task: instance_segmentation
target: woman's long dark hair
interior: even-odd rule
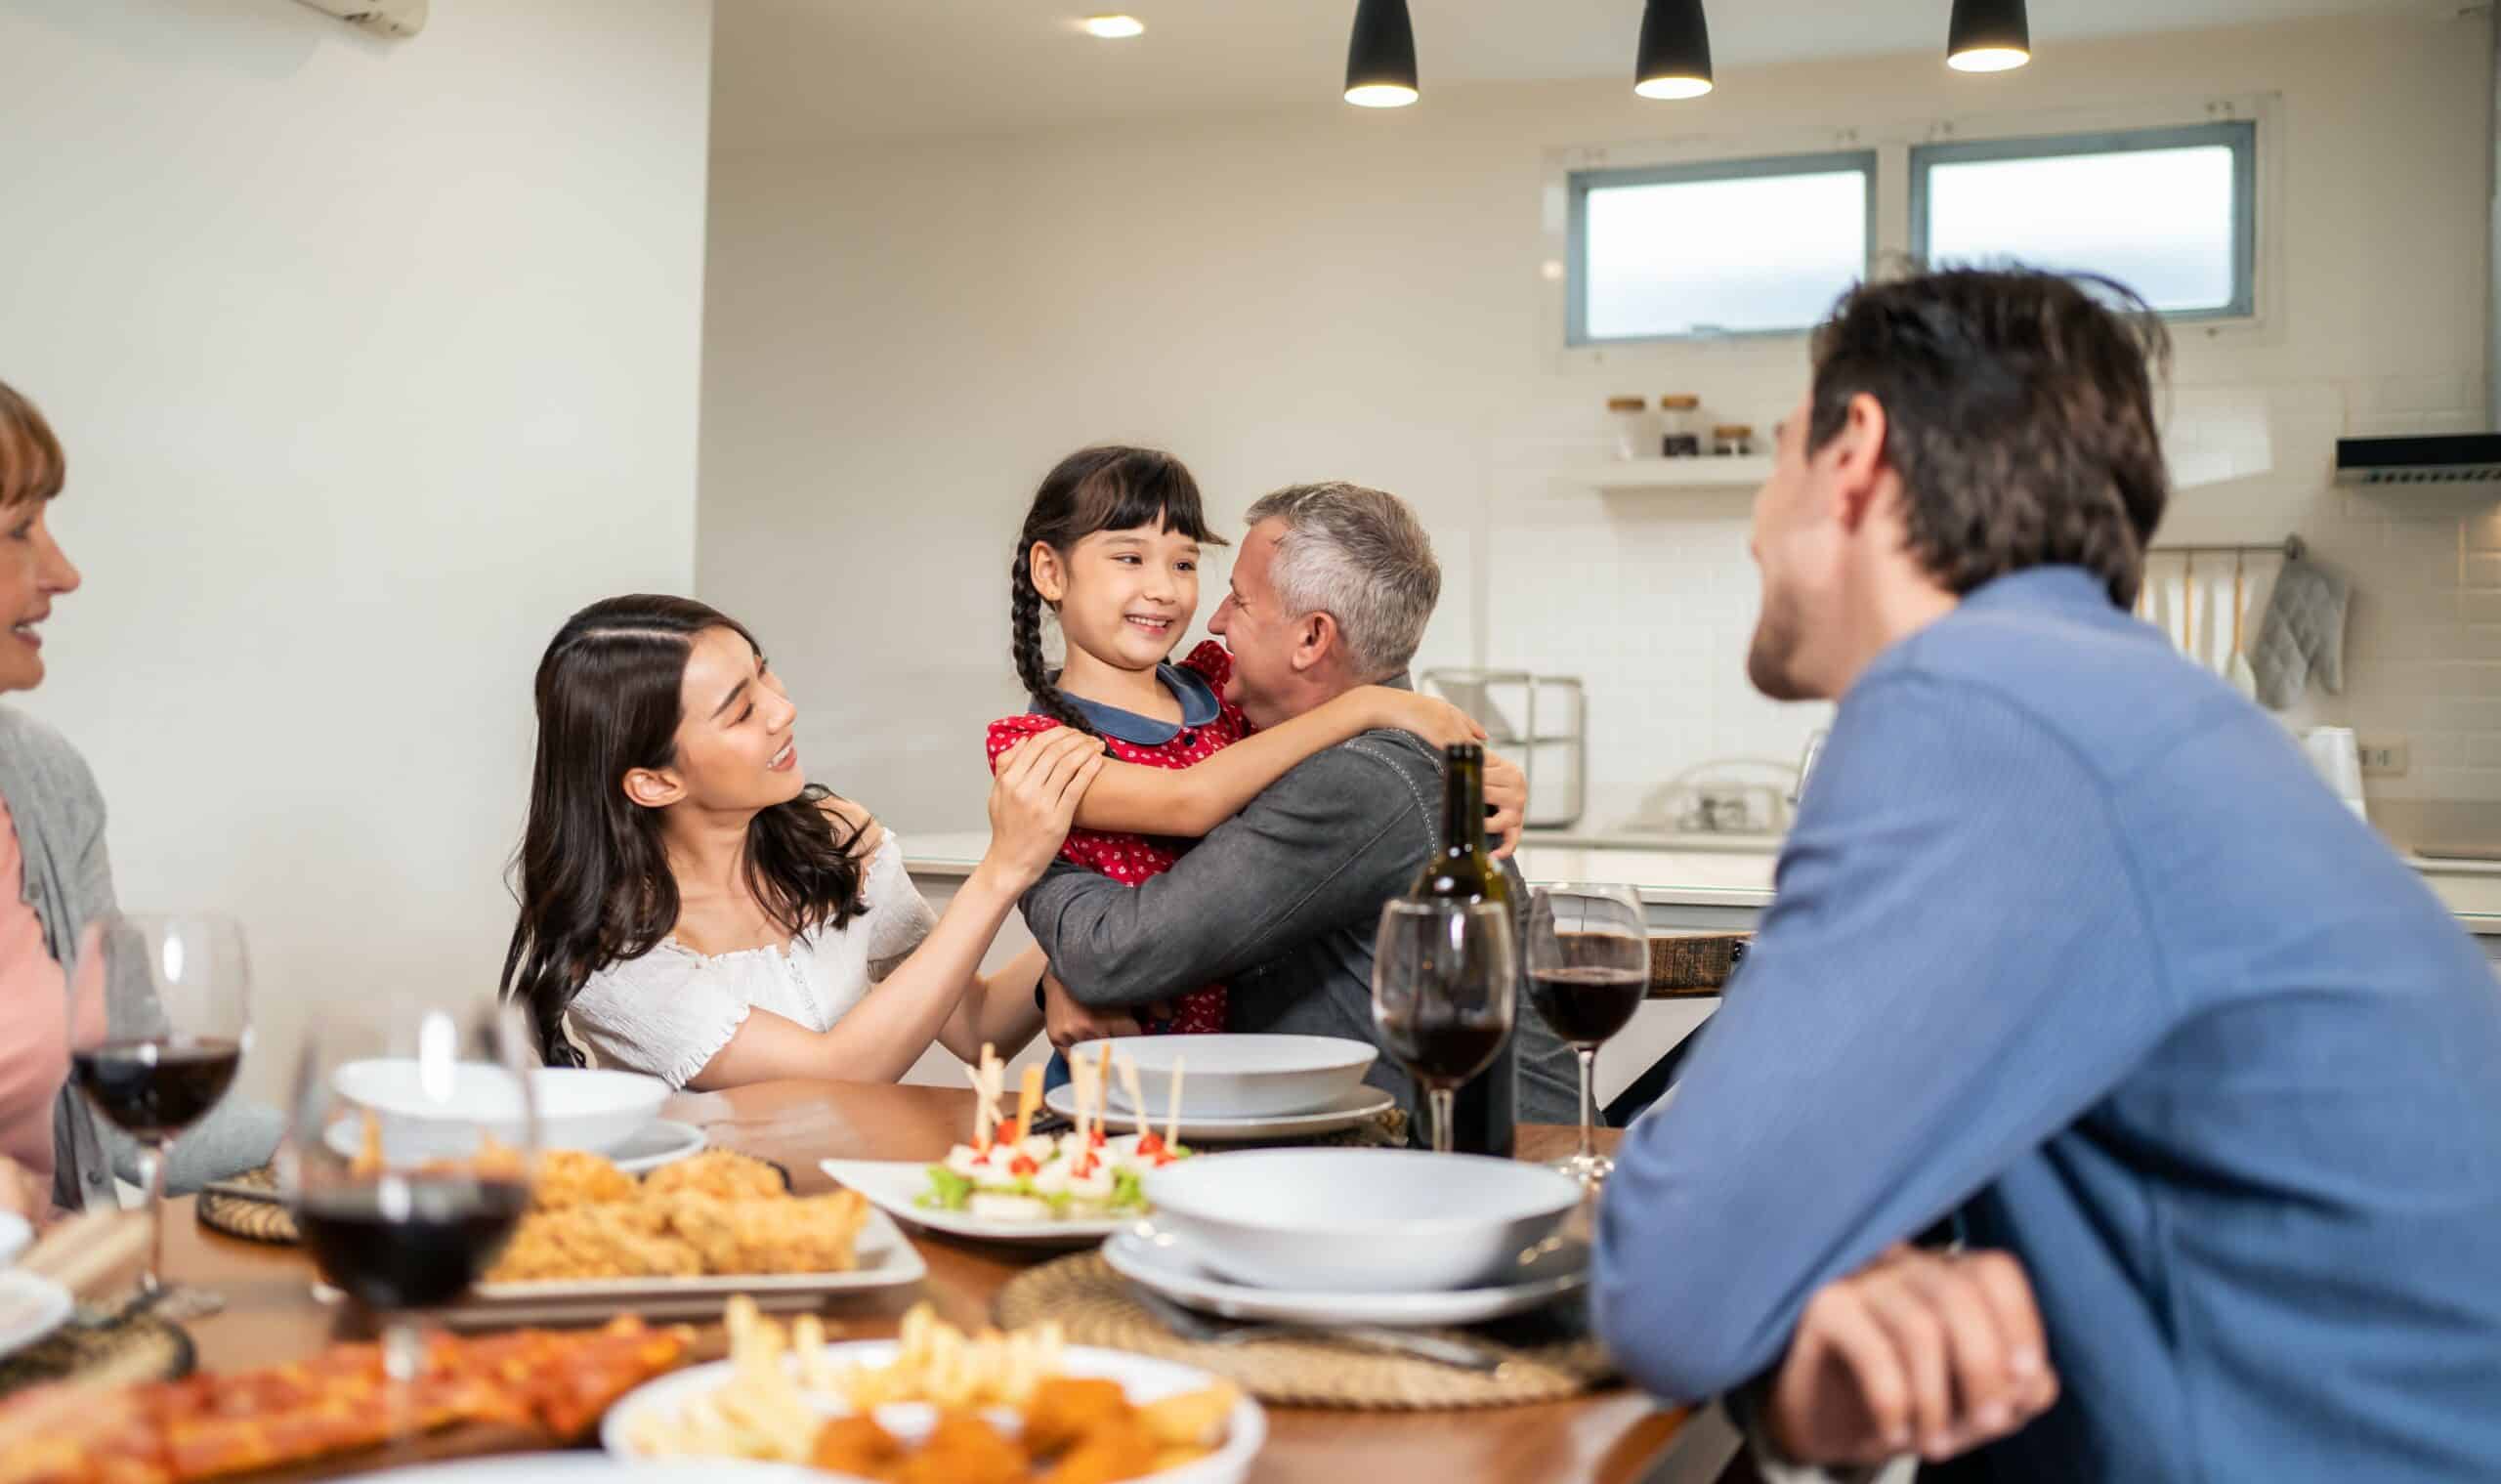
[[[596,602],[569,619],[550,644],[535,674],[537,740],[528,827],[515,866],[520,910],[499,987],[504,998],[527,1003],[549,1065],[579,1066],[584,1060],[561,1028],[566,1009],[593,972],[650,952],[674,928],[681,898],[662,844],[660,811],[634,804],[622,789],[628,771],[671,766],[681,715],[681,686],[695,636],[725,627],[755,645],[745,627],[702,603],[671,596],[632,595]],[[852,854],[859,832],[840,830],[820,805],[829,791],[813,784],[794,799],[759,812],[748,827],[744,866],[747,884],[773,922],[795,937],[826,923],[840,928],[861,911],[862,867]]]
[[[1083,536],[1106,530],[1123,530],[1153,525],[1208,545],[1229,545],[1207,527],[1199,488],[1185,465],[1166,452],[1130,446],[1103,445],[1083,449],[1063,459],[1040,483],[1020,532],[1011,567],[1012,652],[1021,681],[1042,711],[1079,732],[1094,732],[1082,713],[1058,687],[1042,653],[1040,616],[1044,602],[1031,575],[1030,555],[1037,542],[1049,545],[1065,560]]]

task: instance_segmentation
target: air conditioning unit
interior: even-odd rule
[[[300,0],[303,4],[369,30],[392,37],[412,37],[422,30],[428,20],[429,0]]]

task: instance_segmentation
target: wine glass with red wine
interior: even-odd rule
[[[1426,1090],[1435,1152],[1452,1153],[1454,1099],[1459,1088],[1495,1061],[1514,1023],[1517,972],[1510,910],[1505,904],[1446,898],[1393,900],[1384,909],[1377,939],[1374,971],[1374,1019],[1382,1043]]]
[[[167,1290],[161,1272],[164,1179],[168,1151],[180,1135],[214,1110],[233,1083],[249,1041],[249,967],[241,927],[231,919],[211,915],[165,916],[110,913],[91,921],[82,934],[68,1007],[71,1079],[97,1113],[132,1138],[140,1149],[146,1197],[154,1234],[141,1288],[189,1318],[216,1311],[222,1301],[204,1290]]]
[[[393,1382],[412,1381],[426,1369],[419,1314],[459,1300],[504,1247],[528,1207],[537,1147],[533,1080],[536,1044],[516,1013],[486,1002],[466,1009],[397,1005],[328,1010],[307,1034],[278,1162],[280,1185],[322,1280],[367,1315],[381,1333],[384,1370]]]
[[[1594,1062],[1600,1045],[1627,1026],[1646,996],[1649,973],[1646,914],[1635,891],[1629,886],[1573,884],[1538,887],[1533,893],[1528,923],[1527,965],[1531,1004],[1559,1038],[1575,1046],[1580,1066],[1581,1110],[1579,1151],[1553,1166],[1590,1187],[1602,1184],[1614,1164],[1595,1150]]]

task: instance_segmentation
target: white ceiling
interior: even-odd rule
[[[1354,0],[717,0],[714,143],[730,149],[827,139],[992,131],[1025,126],[1285,105],[1299,99],[1335,107]],[[1412,0],[1423,85],[1629,76],[1642,0]],[[1811,58],[1941,50],[1952,0],[1719,0],[1707,4],[1717,69]],[[2443,10],[2451,0],[2029,0],[2034,43],[2348,13]],[[1137,15],[1149,29],[1136,40],[1101,42],[1077,30],[1078,18],[1109,10]]]

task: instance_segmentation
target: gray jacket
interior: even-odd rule
[[[106,846],[106,810],[101,794],[86,762],[55,730],[21,712],[0,706],[0,793],[15,824],[24,864],[24,899],[38,915],[48,950],[66,972],[74,973],[74,952],[83,925],[116,907]],[[113,1200],[112,1175],[138,1179],[138,1146],[117,1130],[100,1122],[75,1088],[64,1085],[54,1107],[55,1204],[73,1210]],[[168,1191],[184,1191],[265,1163],[276,1146],[281,1121],[274,1111],[232,1097],[176,1143],[166,1171]]]
[[[1371,1007],[1374,938],[1383,904],[1411,889],[1438,841],[1443,784],[1442,757],[1415,735],[1376,730],[1315,755],[1282,777],[1239,815],[1207,835],[1168,870],[1134,887],[1061,862],[1022,898],[1023,915],[1060,979],[1080,1002],[1096,1009],[1134,1009],[1195,986],[1220,982],[1229,986],[1229,1023],[1235,1031],[1325,1035],[1376,1042]],[[1578,1072],[1572,1053],[1536,1015],[1523,993],[1517,1009],[1517,1115],[1522,1123],[1572,1124],[1578,1121]],[[1417,1090],[1406,1072],[1383,1056],[1367,1078],[1413,1109]]]

